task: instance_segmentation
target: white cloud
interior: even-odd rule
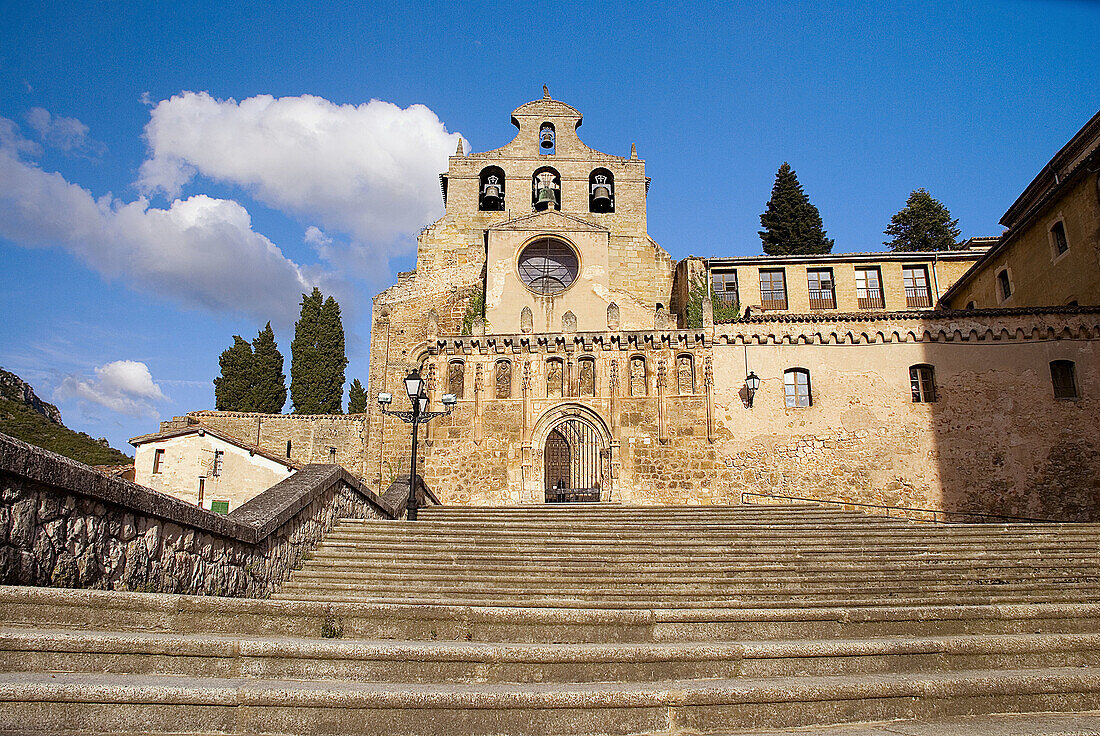
[[[46,172],[18,158],[19,142],[0,138],[0,236],[24,247],[62,247],[105,276],[130,280],[132,286],[179,302],[219,312],[230,310],[247,314],[259,320],[291,321],[300,293],[312,289],[312,281],[267,238],[252,230],[250,214],[238,202],[199,195],[173,202],[167,209],[154,208],[143,198],[127,203],[108,194],[96,200],[89,191],[67,181],[59,174]]]
[[[75,374],[66,376],[53,394],[55,400],[75,399],[100,405],[118,413],[136,417],[156,416],[155,402],[163,401],[167,398],[153,379],[146,364],[138,361],[119,360],[94,368],[94,378],[83,378]]]
[[[30,108],[26,115],[27,124],[37,132],[42,141],[48,145],[66,152],[91,158],[101,155],[105,152],[106,148],[102,143],[93,139],[88,134],[90,129],[76,118],[54,116],[48,111],[40,107]]]
[[[19,127],[15,122],[9,119],[0,117],[0,151],[6,150],[18,154],[33,156],[40,156],[43,152],[40,145],[23,137],[20,132]]]
[[[142,164],[138,185],[147,193],[161,191],[173,197],[196,175],[241,186],[262,203],[347,235],[353,242],[342,248],[355,261],[384,265],[386,258],[404,248],[419,228],[440,216],[443,210],[438,176],[454,153],[460,136],[449,132],[431,109],[419,104],[404,109],[377,99],[361,105],[338,105],[316,96],[274,98],[266,95],[241,100],[218,100],[206,93],[185,92],[155,105],[145,131],[151,157]],[[332,241],[318,245],[333,258]]]

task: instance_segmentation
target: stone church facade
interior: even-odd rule
[[[416,367],[426,376],[433,411],[447,392],[458,396],[455,412],[426,426],[419,469],[444,504],[498,504],[597,499],[632,504],[721,504],[763,500],[765,494],[1047,518],[1100,518],[1100,306],[1021,304],[1008,308],[945,310],[939,298],[986,257],[992,239],[949,254],[838,254],[827,257],[672,259],[647,233],[645,161],[593,151],[579,139],[580,112],[546,94],[511,113],[518,135],[500,149],[451,157],[440,182],[447,212],[419,235],[416,269],[374,298],[368,393],[390,392],[403,405],[402,378]],[[200,412],[173,421],[214,425],[301,462],[337,461],[380,489],[408,468],[409,428],[371,406],[365,416],[289,417]]]

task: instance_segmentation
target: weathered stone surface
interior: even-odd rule
[[[392,506],[337,466],[309,466],[226,517],[182,504],[176,499],[97,472],[88,467],[0,434],[0,482],[6,491],[0,501],[0,584],[40,585],[234,596],[265,597],[275,590],[338,517],[389,518],[404,511],[404,499]]]

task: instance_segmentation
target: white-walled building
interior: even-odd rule
[[[135,448],[135,482],[217,512],[228,513],[294,473],[301,466],[288,458],[283,458],[222,431],[202,426],[193,426],[134,438],[129,441]]]

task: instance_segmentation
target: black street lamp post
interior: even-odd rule
[[[392,393],[378,393],[377,400],[383,414],[396,417],[407,423],[412,424],[412,439],[409,484],[409,494],[407,502],[407,519],[414,522],[417,517],[417,509],[416,490],[418,477],[417,468],[418,425],[437,417],[449,415],[453,411],[457,398],[452,394],[445,394],[441,399],[447,410],[438,412],[426,412],[428,399],[424,391],[425,383],[418,369],[413,369],[404,380],[406,390],[412,406],[412,411],[393,411],[386,408],[392,401]]]

